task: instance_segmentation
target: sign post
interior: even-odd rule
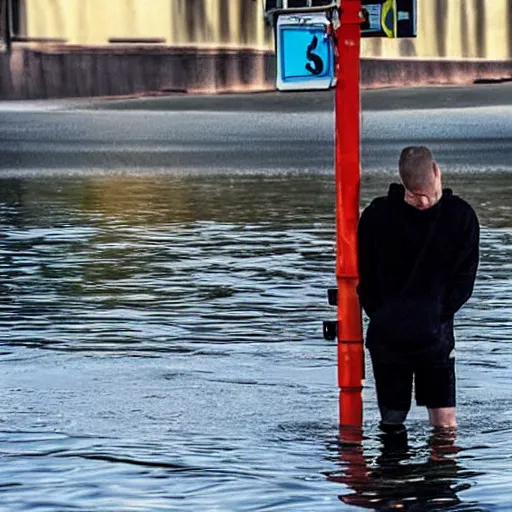
[[[340,389],[339,406],[340,426],[360,426],[362,422],[362,383],[364,376],[364,355],[361,310],[356,291],[358,279],[357,250],[357,227],[359,215],[360,169],[360,52],[362,13],[360,0],[341,0],[340,11],[340,25],[336,33],[337,61],[337,81],[335,93],[335,152],[336,230],[337,330],[338,350],[338,384]]]

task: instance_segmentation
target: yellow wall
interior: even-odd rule
[[[240,48],[272,49],[272,35],[263,22],[262,4],[261,0],[24,0],[26,4],[28,36],[65,38],[71,44],[106,45],[110,38],[163,38],[166,45],[175,46],[227,47]],[[419,34],[416,40],[400,40],[364,39],[362,53],[364,57],[473,58],[503,59],[512,58],[512,0],[418,0],[419,10]]]
[[[35,37],[65,38],[69,44],[94,45],[107,45],[110,38],[163,38],[166,44],[171,46],[240,47],[267,49],[272,47],[272,33],[264,27],[262,3],[251,0],[24,0],[26,4],[27,20],[27,36]]]
[[[404,40],[364,39],[362,52],[364,56],[438,58],[438,57],[504,59],[512,58],[512,1],[508,0],[418,0],[418,38],[409,40]]]
[[[25,0],[27,8],[27,35],[33,37],[49,37],[64,38],[71,44],[108,45],[109,38],[133,37],[148,38],[169,38],[171,22],[171,9],[169,0]]]

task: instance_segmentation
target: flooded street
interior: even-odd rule
[[[482,225],[480,269],[473,297],[456,321],[459,431],[455,440],[432,434],[424,409],[413,407],[408,420],[408,439],[395,447],[382,442],[377,426],[378,414],[370,364],[365,385],[363,432],[339,432],[336,345],[322,338],[322,320],[335,318],[335,310],[327,305],[326,290],[334,285],[334,198],[332,112],[300,112],[292,112],[145,111],[12,109],[0,112],[0,381],[3,392],[0,408],[0,510],[77,511],[319,511],[393,510],[510,511],[512,507],[512,344],[512,107],[364,112],[362,206],[383,193],[394,176],[399,151],[406,144],[422,142],[432,147],[444,172],[445,184],[474,205]]]

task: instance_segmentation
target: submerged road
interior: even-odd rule
[[[510,512],[511,473],[512,289],[512,112],[499,88],[469,90],[490,93],[472,108],[457,100],[442,106],[451,89],[375,92],[378,109],[364,110],[362,206],[385,190],[402,146],[413,142],[432,145],[455,191],[474,205],[482,224],[481,263],[473,297],[457,318],[458,435],[455,441],[444,433],[431,435],[425,410],[414,406],[407,420],[408,440],[382,442],[370,363],[366,367],[364,435],[342,438],[338,424],[337,345],[322,338],[322,321],[337,315],[326,299],[326,289],[335,284],[332,96],[312,94],[161,98],[130,101],[26,102],[0,105],[0,387],[3,391],[0,414],[1,510],[91,511],[122,510],[325,512],[360,510],[440,510]],[[416,109],[395,109],[401,94],[409,95]]]
[[[0,103],[0,169],[13,172],[24,170],[100,170],[188,169],[225,171],[240,170],[331,170],[333,165],[333,129],[332,94],[298,93],[292,95],[282,94],[210,97],[179,97],[113,101],[61,101]],[[453,171],[509,170],[512,163],[512,90],[509,84],[467,88],[444,88],[366,91],[363,95],[363,171],[394,169],[400,148],[409,144],[427,144],[433,148],[439,160]],[[472,100],[478,103],[473,107],[467,106]]]

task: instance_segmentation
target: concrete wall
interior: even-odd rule
[[[128,95],[146,93],[252,91],[273,88],[275,76],[274,54],[255,50],[202,50],[186,48],[178,49],[135,46],[114,49],[109,47],[84,48],[64,47],[38,50],[16,45],[10,56],[0,53],[0,98],[7,99]]]
[[[144,47],[132,47],[114,50],[109,47],[85,48],[67,47],[37,50],[16,45],[10,56],[0,53],[0,98],[9,99],[135,95],[144,93],[253,91],[274,89],[275,80],[275,58],[273,53],[255,50],[179,49]],[[471,83],[476,79],[493,79],[512,78],[512,61],[388,59],[363,59],[362,64],[361,82],[364,87],[398,86],[428,84],[460,84]]]

